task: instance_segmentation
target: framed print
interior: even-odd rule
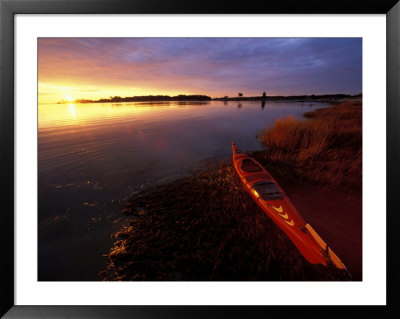
[[[140,1],[15,1],[1,1],[1,159],[3,247],[1,290],[1,314],[7,318],[26,317],[182,317],[307,316],[311,313],[345,317],[373,313],[387,319],[399,314],[396,271],[398,235],[395,229],[398,225],[395,180],[398,176],[399,34],[400,5],[395,1],[349,1],[345,6],[329,0],[319,4],[309,1],[267,2],[261,5],[251,2],[244,7],[235,4]]]

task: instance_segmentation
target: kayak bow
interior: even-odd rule
[[[254,200],[261,208],[289,238],[308,262],[315,264],[332,265],[337,268],[347,270],[343,263],[311,226],[310,224],[305,222],[283,190],[267,170],[258,162],[246,154],[237,149],[236,145],[232,142],[233,160],[233,165],[244,187]]]

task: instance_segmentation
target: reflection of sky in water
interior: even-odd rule
[[[118,210],[128,195],[147,186],[190,174],[192,170],[203,166],[212,161],[230,159],[232,140],[243,150],[253,150],[261,147],[256,138],[256,131],[272,124],[276,118],[291,115],[299,115],[310,110],[310,103],[267,103],[263,106],[261,102],[228,102],[213,101],[209,103],[152,103],[39,105],[39,272],[42,279],[50,278],[62,280],[96,279],[95,273],[102,268],[100,256],[108,250],[110,242],[109,237],[114,226],[113,219],[120,217]],[[79,257],[85,260],[84,265],[73,262]]]

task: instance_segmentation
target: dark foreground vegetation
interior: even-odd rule
[[[230,162],[223,162],[190,178],[180,180],[148,190],[134,196],[127,204],[123,212],[131,217],[130,225],[113,234],[114,245],[109,254],[108,267],[100,274],[104,280],[166,280],[273,281],[277,280],[314,281],[349,280],[347,273],[333,268],[310,264],[305,260],[286,236],[261,210],[243,188]],[[312,185],[320,187],[333,184],[350,189],[359,189],[361,181],[361,155],[361,111],[361,104],[349,103],[306,114],[309,120],[300,123],[292,119],[279,120],[272,129],[264,131],[259,137],[262,142],[268,145],[269,150],[250,154],[267,168],[285,189],[302,188]]]

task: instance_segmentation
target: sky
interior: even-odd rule
[[[39,103],[53,103],[61,100],[90,99],[108,98],[114,96],[201,94],[213,97],[237,96],[240,91],[245,96],[260,96],[264,91],[268,95],[357,94],[362,92],[362,38],[357,38],[38,38],[38,85]]]

